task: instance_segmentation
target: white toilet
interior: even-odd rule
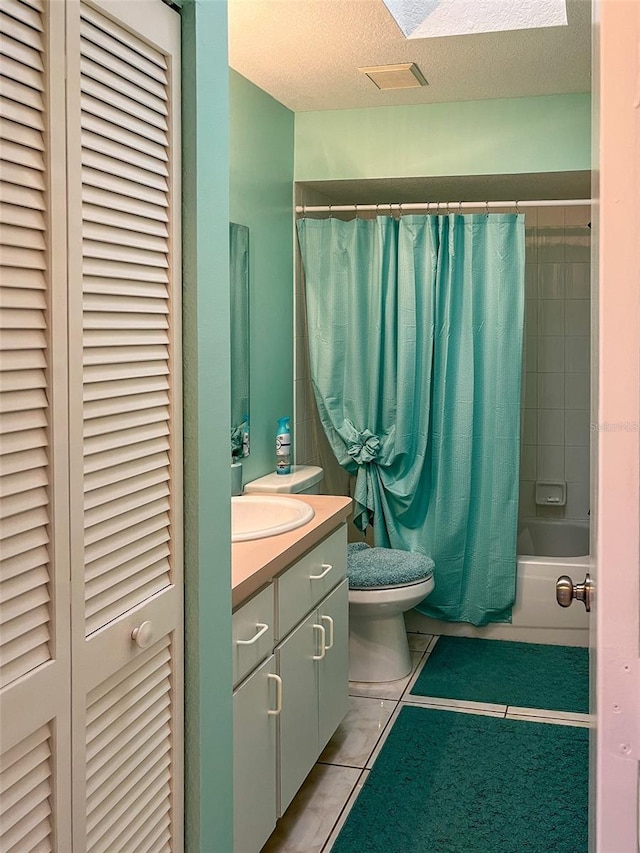
[[[362,588],[350,576],[349,591],[349,679],[353,681],[370,682],[391,681],[405,677],[411,671],[411,662],[403,613],[417,604],[431,592],[434,586],[433,575],[429,572],[415,570],[419,578],[410,582],[372,586],[372,577],[365,578],[366,587]],[[244,487],[244,494],[318,494],[323,475],[323,468],[315,466],[294,466],[290,475],[271,473],[248,483]],[[405,553],[393,551],[395,555]],[[417,555],[409,555],[410,560]]]
[[[293,465],[291,474],[278,474],[274,472],[247,483],[243,490],[245,494],[318,494],[320,483],[323,477],[323,468],[315,466],[297,466]]]
[[[411,661],[403,613],[412,608],[430,594],[434,587],[433,562],[424,557],[425,567],[413,566],[413,572],[417,577],[415,581],[393,584],[375,583],[385,578],[367,578],[365,574],[359,577],[350,569],[349,612],[350,627],[349,636],[349,681],[374,682],[392,681],[406,677],[411,672]],[[370,553],[387,551],[396,558],[406,553],[384,549],[369,549]],[[407,561],[419,563],[416,559],[419,555],[407,554]]]

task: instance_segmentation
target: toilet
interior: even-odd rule
[[[403,613],[412,608],[425,598],[434,588],[433,561],[426,556],[392,549],[370,548],[364,543],[348,544],[349,604],[349,680],[364,682],[393,681],[404,677],[411,672],[411,661]],[[245,494],[318,494],[324,470],[317,466],[294,466],[290,475],[279,475],[274,472],[246,484],[243,490]]]
[[[316,466],[294,466],[290,474],[278,474],[274,472],[245,484],[243,492],[247,494],[318,494],[320,483],[323,477],[323,468]]]
[[[406,677],[411,671],[411,660],[403,613],[412,608],[430,594],[434,587],[433,571],[434,562],[424,555],[383,548],[370,548],[363,542],[348,545],[349,603],[349,681],[374,682],[393,681]]]

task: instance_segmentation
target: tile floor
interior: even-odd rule
[[[408,634],[413,666],[412,673],[402,680],[377,684],[350,682],[350,710],[265,846],[262,853],[329,853],[402,706],[413,705],[454,709],[462,713],[478,713],[502,717],[585,727],[590,725],[589,716],[584,714],[548,711],[409,695],[415,681],[438,638],[430,635]]]

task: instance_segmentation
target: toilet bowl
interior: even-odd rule
[[[351,587],[355,584],[350,572],[349,609],[349,681],[372,682],[392,681],[406,677],[411,671],[411,660],[403,614],[421,602],[434,589],[433,562],[425,557],[422,566],[416,565],[413,573],[422,576],[411,582]],[[383,552],[389,549],[370,549],[372,558],[376,556],[373,551]],[[392,554],[405,553],[388,551]],[[413,558],[420,555],[408,555]]]

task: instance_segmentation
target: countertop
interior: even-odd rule
[[[310,495],[278,495],[293,500],[300,500],[310,505],[314,510],[314,518],[304,525],[294,530],[274,536],[241,542],[232,543],[232,605],[234,609],[272,579],[276,575],[322,540],[347,519],[351,511],[351,498],[340,496]]]

